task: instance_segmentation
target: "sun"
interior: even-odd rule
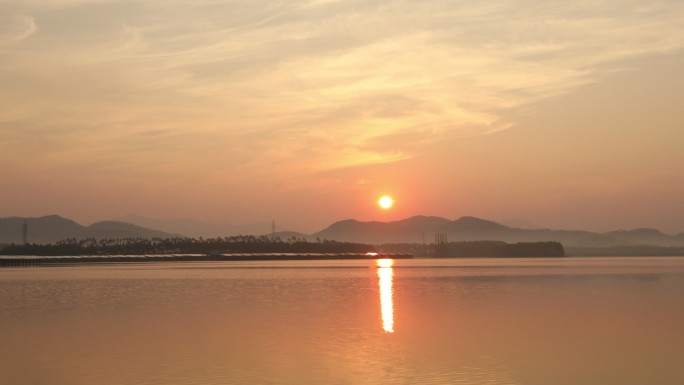
[[[394,200],[389,196],[385,195],[380,198],[377,202],[380,207],[384,209],[388,209],[392,207],[394,203]]]

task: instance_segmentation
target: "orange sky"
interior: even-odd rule
[[[652,226],[671,233],[684,232],[684,118],[680,104],[684,97],[684,28],[684,3],[677,1],[572,2],[519,0],[469,1],[230,1],[8,0],[0,4],[0,216],[36,216],[56,213],[83,223],[133,214],[158,218],[189,218],[238,224],[276,220],[281,228],[313,232],[339,219],[392,220],[422,214],[453,218],[470,215],[501,221],[520,219],[543,227],[603,230]],[[391,211],[378,210],[376,202],[381,194],[393,195],[397,203]]]

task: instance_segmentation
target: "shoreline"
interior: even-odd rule
[[[310,260],[336,260],[411,259],[414,255],[406,254],[384,253],[371,254],[363,253],[227,253],[210,255],[198,254],[145,255],[97,255],[75,256],[4,256],[0,258],[0,267],[10,267],[33,266],[64,264],[118,263],[159,262],[204,262],[227,261],[267,261]]]

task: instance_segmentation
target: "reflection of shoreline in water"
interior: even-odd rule
[[[393,271],[392,267],[393,261],[390,259],[380,259],[377,261],[378,267],[379,285],[380,293],[381,313],[384,330],[389,333],[394,333],[393,298]]]

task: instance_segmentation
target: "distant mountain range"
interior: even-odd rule
[[[71,220],[55,215],[34,218],[24,218],[20,217],[0,218],[0,243],[21,243],[23,223],[27,223],[27,238],[30,243],[53,243],[63,239],[72,238],[80,239],[93,238],[99,239],[108,238],[152,238],[157,237],[164,238],[176,236],[165,232],[149,229],[128,223],[113,221],[102,221],[87,226],[83,226]]]
[[[646,245],[651,246],[684,247],[684,234],[670,235],[655,229],[620,230],[603,233],[575,230],[530,229],[510,227],[491,221],[468,216],[453,220],[431,216],[416,216],[402,220],[389,222],[363,222],[351,219],[337,222],[314,234],[307,234],[285,231],[274,234],[285,240],[295,237],[309,240],[324,239],[348,242],[376,244],[391,243],[432,243],[436,234],[446,234],[448,242],[461,241],[488,240],[504,241],[509,243],[551,241],[561,242],[565,247],[594,247],[637,246]],[[71,220],[54,215],[37,218],[0,218],[0,243],[20,243],[22,235],[22,226],[25,220],[28,227],[28,240],[32,243],[53,243],[64,238],[144,238],[181,236],[208,237],[236,235],[240,233],[219,233],[220,229],[210,226],[211,232],[200,226],[191,234],[160,231],[121,221],[105,221],[83,226]],[[243,235],[253,234],[259,236],[267,231],[243,231]],[[259,224],[259,229],[265,226]]]
[[[573,230],[527,229],[509,227],[492,221],[466,216],[452,221],[441,217],[415,216],[404,220],[389,222],[362,222],[354,220],[346,220],[335,223],[323,230],[311,236],[323,239],[331,239],[342,241],[379,244],[384,243],[432,243],[436,234],[446,234],[449,242],[459,241],[494,240],[511,243],[522,242],[557,241],[568,247],[600,247],[644,245],[678,247],[684,246],[684,234],[668,235],[654,229],[645,229],[623,230],[601,233]]]

